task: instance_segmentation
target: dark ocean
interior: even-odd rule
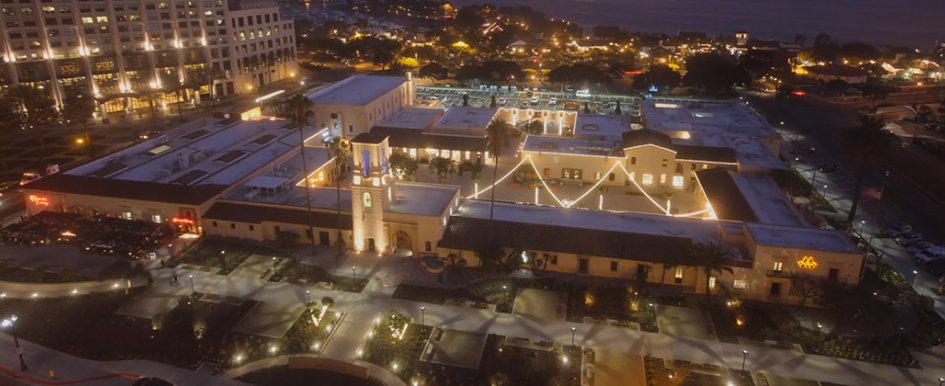
[[[724,34],[731,35],[740,30],[748,31],[752,37],[792,40],[796,34],[807,35],[809,44],[818,32],[825,32],[842,41],[863,41],[880,45],[891,45],[927,49],[939,41],[945,41],[945,0],[452,0],[455,5],[481,4],[486,3],[498,6],[513,5],[526,5],[544,12],[547,16],[565,18],[585,26],[602,25],[620,25],[632,31],[675,33],[679,31],[705,31],[711,35]]]

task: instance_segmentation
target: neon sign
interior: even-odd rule
[[[34,205],[38,206],[47,207],[50,205],[49,199],[47,197],[35,195],[29,195],[28,198],[30,202]]]
[[[194,220],[187,218],[175,217],[171,219],[173,223],[178,224],[192,225],[194,224]]]
[[[818,266],[818,262],[814,258],[813,256],[803,256],[802,258],[798,259],[796,263],[799,268],[806,270],[814,270]]]

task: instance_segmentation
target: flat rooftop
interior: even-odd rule
[[[352,105],[361,106],[366,105],[392,90],[400,86],[406,82],[406,78],[398,76],[383,76],[359,74],[314,91],[306,95],[311,102],[317,104]]]
[[[783,226],[804,227],[808,226],[780,188],[767,176],[762,174],[739,172],[719,168],[697,171],[697,177],[700,185],[718,217],[722,219]]]
[[[862,254],[861,250],[843,233],[833,230],[809,228],[789,227],[759,224],[745,224],[753,238],[758,244],[788,248],[808,249],[815,250],[856,254]]]
[[[438,132],[465,135],[481,135],[498,113],[498,109],[490,108],[456,106],[449,109],[446,113],[434,126],[434,130]]]
[[[170,130],[157,137],[115,152],[70,170],[65,174],[112,180],[122,180],[193,186],[198,185],[230,185],[238,182],[299,146],[300,140],[298,133],[288,120],[269,118],[246,121],[203,118]],[[318,132],[313,128],[306,128],[302,134],[307,137],[315,136]]]
[[[718,221],[673,217],[669,216],[626,212],[613,212],[568,208],[524,205],[508,203],[496,203],[494,214],[495,220],[523,223],[552,225],[565,227],[671,237],[687,238],[697,242],[720,242],[721,232]],[[457,216],[489,219],[489,201],[470,200],[459,207]]]
[[[379,127],[421,130],[425,130],[431,127],[444,114],[444,110],[440,108],[429,108],[407,107],[388,118],[382,121],[375,126]]]
[[[563,154],[608,156],[623,157],[624,155],[619,137],[614,139],[609,137],[598,139],[586,137],[569,137],[534,135],[528,135],[522,145],[522,151],[527,152],[555,154]]]
[[[783,169],[784,165],[773,151],[759,141],[763,139],[776,139],[780,136],[757,114],[749,106],[737,103],[671,102],[644,101],[640,103],[646,128],[666,133],[678,144],[717,147],[726,147],[734,149],[739,163],[745,166],[763,169]]]
[[[459,189],[459,186],[418,183],[407,183],[398,181],[394,191],[396,196],[386,209],[391,212],[416,215],[431,216],[438,216],[444,213],[451,204]]]
[[[587,136],[598,137],[602,136],[607,137],[614,138],[619,141],[621,137],[622,133],[630,130],[630,121],[628,117],[617,115],[578,114],[575,122],[574,131],[575,136]]]

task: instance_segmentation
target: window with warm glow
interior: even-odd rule
[[[652,185],[653,183],[653,175],[648,173],[644,173],[642,177],[642,181],[644,185]]]
[[[672,185],[677,188],[682,188],[683,186],[683,181],[684,181],[682,176],[673,176]]]
[[[368,192],[364,192],[363,195],[363,207],[368,208],[372,207],[372,197],[370,193]]]

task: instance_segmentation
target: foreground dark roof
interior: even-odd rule
[[[485,152],[488,142],[488,137],[457,136],[453,135],[439,135],[425,132],[420,130],[412,129],[381,127],[376,127],[372,129],[371,134],[383,135],[389,137],[389,146],[394,147],[423,149],[427,148]]]
[[[556,225],[523,223],[495,220],[493,230],[494,240],[500,245],[507,248],[524,249],[556,253],[566,253],[661,263],[684,264],[689,260],[693,241],[686,237],[664,236],[571,227]],[[459,216],[451,216],[443,237],[437,245],[442,248],[477,251],[488,242],[489,220],[478,218]]]
[[[669,135],[652,129],[630,130],[622,134],[622,141],[624,149],[637,146],[650,145],[655,145],[678,152],[675,158],[685,160],[734,163],[737,162],[735,150],[730,148],[709,146],[692,145],[674,144]]]
[[[227,186],[210,184],[190,186],[186,185],[117,179],[111,179],[63,174],[56,174],[34,181],[23,188],[28,191],[37,191],[96,196],[191,205],[200,205],[217,196],[225,190]]]
[[[718,218],[724,220],[734,220],[746,222],[759,222],[759,220],[749,203],[730,175],[728,170],[719,168],[701,170],[696,172],[697,179]]]
[[[280,207],[249,203],[223,202],[217,202],[203,215],[203,219],[259,224],[264,221],[304,225],[309,225],[309,219],[307,211],[303,208],[296,208]],[[338,226],[337,215],[335,211],[328,212],[320,210],[311,210],[312,227],[334,228]],[[350,213],[341,212],[341,229],[352,230],[352,217]]]
[[[387,136],[383,134],[379,133],[372,132],[370,133],[362,133],[356,136],[351,142],[360,143],[377,144],[382,142]]]

